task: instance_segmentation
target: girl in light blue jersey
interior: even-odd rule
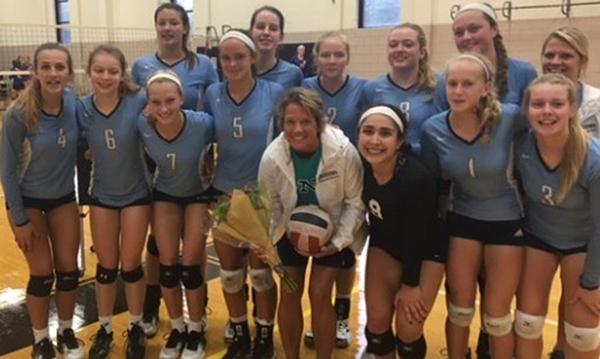
[[[589,42],[584,33],[576,27],[564,26],[553,30],[547,37],[542,46],[541,60],[543,73],[562,73],[577,85],[577,102],[579,110],[579,115],[582,125],[589,135],[595,138],[600,138],[600,89],[592,86],[583,81],[586,69],[589,63]],[[564,355],[563,351],[564,345],[564,314],[562,310],[565,306],[559,305],[559,324],[557,328],[557,342],[551,355],[551,359],[559,358]]]
[[[462,359],[467,351],[470,324],[473,317],[478,274],[481,266],[485,265],[486,286],[483,306],[485,326],[491,338],[492,357],[512,358],[513,350],[512,318],[510,312],[511,301],[516,291],[521,267],[522,247],[521,218],[522,212],[516,184],[512,175],[512,146],[514,134],[521,128],[517,106],[500,105],[493,91],[493,71],[483,56],[472,54],[464,54],[450,60],[446,71],[448,100],[452,108],[433,117],[425,123],[423,135],[422,156],[441,177],[450,181],[447,215],[448,229],[450,238],[447,269],[448,299],[448,317],[446,329],[449,357]]]
[[[356,144],[357,124],[360,113],[365,106],[363,90],[367,80],[346,74],[346,68],[349,64],[350,54],[350,48],[346,36],[338,32],[326,32],[320,36],[316,43],[314,56],[318,71],[318,75],[304,80],[302,86],[310,89],[319,94],[324,103],[328,116],[328,122],[340,128],[353,144]],[[350,254],[339,271],[335,286],[336,292],[335,306],[337,319],[336,334],[336,346],[343,348],[350,346],[351,336],[351,330],[349,326],[350,300],[356,271],[355,266],[356,260],[353,253],[345,251]],[[309,331],[305,335],[305,343],[310,346],[314,344],[313,333]],[[352,248],[360,253],[362,245],[357,243],[357,248]]]
[[[138,127],[147,153],[157,166],[154,185],[152,219],[154,231],[159,251],[160,265],[160,280],[162,292],[171,321],[172,330],[158,357],[166,359],[175,358],[197,359],[204,357],[205,341],[202,320],[205,305],[202,288],[205,284],[202,264],[205,253],[206,235],[208,231],[207,206],[209,199],[206,194],[207,186],[202,183],[200,176],[204,151],[213,138],[214,124],[212,118],[205,113],[181,109],[183,102],[183,90],[181,82],[173,72],[161,70],[149,78],[147,86],[148,102],[146,114],[138,118]],[[189,320],[187,327],[183,317],[182,284],[185,288]],[[179,263],[180,237],[184,237],[181,252],[181,263]]]
[[[300,86],[303,79],[302,69],[284,60],[278,58],[277,53],[279,43],[283,40],[284,34],[284,18],[282,13],[276,8],[272,6],[263,6],[254,11],[251,18],[250,27],[250,33],[257,45],[257,49],[256,70],[259,78],[277,83],[284,87],[286,90],[292,87]]]
[[[434,100],[435,96],[436,78],[428,62],[427,43],[425,33],[419,25],[406,23],[393,28],[390,32],[387,41],[387,52],[390,72],[371,81],[365,86],[365,93],[366,101],[369,106],[380,104],[390,104],[396,106],[406,114],[408,122],[407,141],[416,153],[419,152],[422,127],[427,119],[440,111]]]
[[[215,118],[215,135],[218,147],[217,162],[212,186],[225,195],[233,190],[256,185],[260,159],[267,145],[272,140],[274,116],[277,102],[284,90],[280,85],[255,77],[253,68],[256,60],[256,46],[250,35],[241,30],[231,30],[222,37],[219,47],[219,55],[225,79],[220,83],[211,85],[207,91],[205,110]],[[215,232],[215,247],[220,259],[222,286],[234,332],[233,342],[229,346],[225,358],[236,358],[249,355],[252,349],[255,358],[270,358],[273,354],[272,332],[276,303],[276,290],[270,268],[251,252],[246,257],[242,248],[233,246],[220,240],[219,234]],[[251,347],[246,310],[246,302],[244,290],[246,279],[246,263],[250,264],[250,273],[253,288],[256,294],[256,336],[253,349]]]
[[[78,211],[74,191],[74,173],[78,133],[75,110],[77,98],[66,85],[72,80],[73,72],[71,56],[66,48],[54,43],[46,43],[37,48],[34,55],[33,77],[30,84],[6,112],[4,116],[0,154],[0,172],[9,222],[17,243],[27,262],[30,274],[27,289],[26,301],[33,331],[34,342],[31,358],[54,358],[55,354],[48,330],[48,318],[51,292],[56,272],[56,289],[55,296],[58,314],[58,327],[57,340],[58,348],[65,358],[84,358],[84,349],[71,328],[78,283],[77,254],[80,244]]]
[[[87,73],[94,90],[94,94],[81,98],[78,108],[78,122],[91,151],[92,167],[89,191],[91,197],[90,220],[93,241],[98,261],[96,273],[96,294],[100,326],[89,352],[90,358],[104,358],[108,356],[112,344],[113,334],[111,322],[117,290],[116,279],[119,269],[124,283],[129,314],[128,335],[126,358],[142,358],[145,351],[145,337],[141,325],[145,283],[141,259],[150,213],[150,194],[146,179],[139,136],[137,131],[136,120],[146,104],[145,96],[126,74],[127,63],[123,54],[118,48],[102,45],[93,50],[88,59]]]
[[[598,358],[600,353],[600,260],[600,142],[590,139],[581,125],[577,110],[576,88],[572,82],[562,75],[546,74],[535,80],[526,93],[523,109],[533,129],[520,138],[515,157],[526,197],[526,246],[523,273],[517,297],[517,310],[515,318],[515,331],[517,335],[517,357],[541,357],[543,347],[542,337],[550,289],[556,270],[560,265],[564,299],[562,303],[564,315],[565,354],[567,358]]]
[[[187,13],[182,6],[170,2],[166,2],[158,6],[154,13],[154,22],[156,31],[157,53],[138,58],[134,63],[132,69],[133,80],[140,86],[145,86],[149,76],[160,69],[167,69],[176,73],[182,83],[184,95],[184,103],[182,108],[192,110],[201,110],[204,102],[205,89],[212,83],[218,82],[218,76],[208,56],[193,53],[188,47],[188,42],[191,30],[190,23]],[[143,328],[148,337],[154,336],[158,330],[158,315],[160,303],[159,268],[158,251],[155,239],[151,232],[148,238],[145,259],[146,280],[147,282],[144,309]],[[151,170],[154,165],[150,163]]]

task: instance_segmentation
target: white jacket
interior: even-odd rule
[[[591,136],[598,139],[600,138],[600,89],[590,86],[582,82],[583,90],[582,102],[579,110],[579,114],[582,125]]]
[[[363,182],[363,171],[361,162],[357,151],[342,131],[327,124],[320,135],[322,154],[317,173],[316,187],[315,192],[321,208],[328,212],[334,225],[334,230],[331,242],[339,251],[351,245],[357,254],[364,244],[366,231],[364,229],[365,212],[361,197]],[[272,216],[270,234],[274,243],[280,240],[285,233],[292,210],[296,207],[297,199],[297,192],[293,162],[291,158],[289,145],[282,132],[265,150],[260,163],[258,178],[260,187],[265,190],[271,201]]]

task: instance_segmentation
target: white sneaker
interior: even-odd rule
[[[224,341],[227,343],[232,343],[234,339],[234,335],[235,335],[233,327],[231,324],[231,320],[230,322],[229,319],[225,326],[224,331]]]
[[[304,335],[304,345],[310,348],[314,348],[315,346],[314,333],[310,330],[308,331],[306,331]]]
[[[152,316],[151,318],[144,318],[141,323],[141,326],[143,330],[145,335],[148,339],[153,337],[157,334],[158,330],[158,321],[156,316]]]
[[[181,359],[200,359],[204,358],[205,354],[204,348],[205,346],[205,339],[204,334],[194,331],[188,332],[185,344],[184,349],[181,355]]]
[[[343,320],[337,320],[336,331],[336,347],[341,348],[347,348],[350,344],[352,336],[351,331],[349,325],[348,318]]]
[[[182,333],[175,329],[170,332],[167,341],[165,345],[161,350],[159,356],[160,359],[175,359],[179,358],[185,343],[186,337],[186,333]]]
[[[65,329],[62,335],[57,333],[57,345],[59,353],[61,353],[63,358],[68,359],[82,359],[85,357],[85,353],[83,344],[80,340],[76,338],[72,329]]]

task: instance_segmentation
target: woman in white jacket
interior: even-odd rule
[[[335,340],[335,313],[331,301],[332,288],[337,273],[342,264],[349,246],[364,241],[362,229],[365,213],[361,198],[363,175],[360,159],[356,150],[341,130],[328,125],[323,103],[318,94],[306,89],[296,88],[287,93],[280,102],[277,113],[280,128],[284,130],[267,148],[262,158],[259,171],[259,182],[271,199],[272,210],[271,235],[287,272],[300,285],[300,289],[291,293],[282,290],[278,316],[281,338],[287,358],[298,358],[303,322],[301,303],[305,271],[310,255],[294,248],[285,236],[287,225],[294,208],[301,205],[316,204],[329,214],[334,225],[334,231],[330,241],[322,247],[318,254],[313,254],[313,266],[309,283],[309,295],[312,311],[319,314],[312,317],[312,325],[315,335],[317,358],[330,358]]]

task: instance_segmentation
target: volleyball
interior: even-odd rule
[[[330,217],[327,212],[314,205],[298,206],[293,210],[288,224],[287,233],[289,239],[294,247],[302,251],[312,254],[316,254],[320,252],[321,247],[329,241],[333,230],[333,226]]]

